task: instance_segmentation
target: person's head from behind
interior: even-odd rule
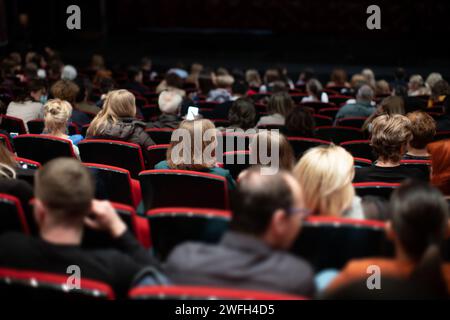
[[[105,62],[103,56],[99,54],[94,54],[91,58],[91,68],[95,70],[101,70],[105,68]]]
[[[380,111],[385,114],[392,115],[396,114],[405,115],[404,101],[401,97],[397,96],[390,96],[385,98],[380,102],[379,107]]]
[[[142,83],[143,79],[143,74],[142,70],[137,67],[133,66],[131,67],[129,67],[127,71],[128,79],[131,82],[138,83]]]
[[[404,81],[406,78],[406,70],[403,68],[399,67],[394,70],[394,78],[398,81]]]
[[[248,86],[246,82],[242,80],[237,80],[239,81],[235,81],[232,86],[231,89],[232,94],[237,97],[242,97],[246,96],[248,90]]]
[[[262,83],[261,78],[259,72],[255,69],[250,69],[246,71],[245,75],[245,79],[248,85],[252,87],[257,87],[261,86]]]
[[[240,129],[246,130],[254,127],[256,122],[256,111],[253,102],[249,99],[241,98],[234,101],[229,111],[228,118],[231,127],[242,128]]]
[[[409,147],[420,150],[425,150],[428,144],[432,142],[435,134],[436,134],[436,122],[431,116],[424,112],[419,111],[415,111],[406,115],[411,122],[411,126],[412,138],[409,142]]]
[[[347,75],[345,70],[340,68],[337,68],[333,70],[331,74],[330,79],[333,83],[334,86],[343,86],[346,84],[347,80]]]
[[[173,91],[167,90],[160,93],[158,100],[158,104],[160,109],[163,114],[178,114],[182,101],[182,97],[177,93]]]
[[[287,138],[282,134],[275,130],[262,130],[256,134],[251,141],[249,146],[251,159],[251,163],[255,163],[259,165],[269,167],[275,171],[282,170],[291,171],[294,165],[294,152]]]
[[[209,92],[215,88],[214,80],[213,80],[215,76],[213,72],[209,69],[205,67],[200,73],[198,77],[198,84],[200,91],[203,95],[207,95]]]
[[[31,80],[27,85],[25,89],[20,89],[16,95],[16,97],[15,101],[21,103],[21,102],[30,101],[39,102],[43,99],[41,98],[46,95],[46,86],[44,82],[40,80]]]
[[[76,98],[76,103],[81,103],[88,100],[92,91],[92,82],[87,78],[83,78],[85,79],[78,79],[76,82],[77,86],[79,87],[79,91]]]
[[[181,89],[183,88],[184,81],[183,80],[177,73],[173,72],[170,72],[166,74],[165,79],[167,87]]]
[[[16,172],[15,170],[17,166],[17,162],[16,162],[14,154],[10,151],[8,149],[5,145],[4,143],[0,142],[0,179],[6,178],[7,179],[15,179],[16,177]]]
[[[152,61],[150,57],[144,57],[141,59],[141,63],[140,66],[141,70],[147,71],[151,71],[152,67]]]
[[[214,168],[217,162],[215,152],[217,145],[216,129],[213,123],[207,119],[199,119],[197,120],[186,120],[182,121],[177,129],[172,133],[171,142],[167,152],[167,162],[170,168],[175,169],[194,170],[202,170]]]
[[[264,80],[265,84],[270,84],[276,81],[281,80],[281,76],[278,69],[274,68],[272,68],[265,71]]]
[[[438,98],[441,96],[446,96],[450,94],[450,87],[447,81],[442,79],[434,83],[434,84],[431,88],[431,96],[434,98]]]
[[[372,88],[368,85],[364,85],[359,88],[359,89],[356,96],[357,100],[361,102],[369,103],[373,100],[374,96],[374,92]]]
[[[96,116],[92,121],[88,129],[87,134],[91,136],[102,134],[102,133],[107,125],[112,123],[116,123],[122,118],[134,118],[136,115],[136,111],[135,96],[130,92],[126,90],[123,89],[119,90],[114,90],[109,92],[106,96],[102,109]]]
[[[428,87],[428,88],[432,89],[437,82],[441,80],[443,80],[443,78],[441,74],[436,72],[433,72],[429,74],[425,82]]]
[[[295,135],[302,137],[311,137],[314,135],[315,123],[314,119],[310,111],[305,108],[299,107],[294,107],[292,111],[287,115],[286,120],[286,129],[290,132],[295,133]]]
[[[58,158],[47,163],[35,173],[35,195],[34,212],[36,221],[42,236],[56,228],[73,229],[81,233],[83,228],[84,218],[89,214],[94,194],[94,186],[90,172],[78,160],[67,158]]]
[[[288,249],[296,238],[300,230],[302,219],[309,213],[304,208],[302,193],[301,188],[292,176],[288,172],[281,171],[273,175],[262,175],[259,167],[253,167],[245,172],[239,182],[232,204],[233,217],[230,228],[231,230],[260,238],[271,247],[279,249]]]
[[[232,86],[234,82],[234,78],[230,75],[228,74],[224,74],[226,75],[218,75],[215,79],[216,86],[217,88],[226,89],[231,91]]]
[[[405,256],[417,266],[411,277],[422,278],[429,286],[442,287],[446,292],[446,287],[442,280],[440,254],[440,250],[442,243],[448,234],[449,220],[448,204],[447,203],[439,190],[423,182],[406,181],[398,189],[394,191],[391,197],[390,205],[392,213],[392,220],[387,226],[387,236],[394,242],[398,256]]]
[[[294,102],[288,93],[284,92],[280,92],[272,95],[269,100],[267,108],[269,113],[272,114],[279,114],[285,116],[287,116],[291,111],[294,108],[295,104]]]
[[[440,189],[443,194],[450,197],[450,139],[435,142],[428,145],[428,150],[431,155],[431,184]]]
[[[307,93],[311,96],[315,97],[316,99],[320,100],[321,98],[320,96],[323,90],[323,88],[321,84],[317,79],[313,78],[314,79],[311,79],[307,82],[306,87]]]
[[[411,76],[408,83],[408,87],[410,91],[414,91],[418,90],[424,86],[424,81],[421,75],[416,74]]]
[[[375,85],[375,94],[376,96],[380,96],[389,95],[390,93],[390,88],[389,83],[385,80],[378,80]]]
[[[66,134],[68,122],[71,116],[72,112],[72,108],[70,104],[66,101],[58,99],[52,99],[47,102],[44,107],[44,119],[45,127],[44,132],[48,134],[57,136],[61,136]]]
[[[411,122],[407,117],[400,115],[381,115],[372,121],[372,132],[371,145],[377,155],[379,161],[388,162],[395,165],[399,163],[402,157],[406,152],[408,142],[412,139]]]
[[[311,149],[305,153],[295,167],[293,172],[297,180],[303,188],[304,192],[305,206],[315,214],[326,216],[341,216],[345,210],[350,208],[355,195],[354,189],[352,185],[352,181],[354,177],[354,161],[352,155],[340,146],[331,145],[326,147],[316,147]]]
[[[61,79],[63,80],[67,80],[74,81],[77,77],[77,70],[71,65],[65,65],[62,70],[61,73]]]
[[[59,99],[64,100],[70,103],[70,104],[74,104],[76,102],[76,98],[80,89],[79,89],[78,85],[73,82],[74,81],[66,80],[59,80],[53,84],[50,90],[51,94],[55,99]]]

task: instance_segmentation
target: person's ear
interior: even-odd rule
[[[33,205],[34,207],[34,217],[36,222],[39,227],[43,224],[46,218],[46,209],[43,203],[38,199],[34,199]]]
[[[276,237],[279,238],[279,237],[284,235],[286,231],[287,222],[286,217],[286,213],[283,209],[279,209],[272,215],[271,224],[271,230]]]
[[[385,226],[385,230],[386,238],[389,240],[393,241],[395,239],[396,235],[391,222],[389,221],[388,221]]]

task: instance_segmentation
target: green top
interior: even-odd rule
[[[206,169],[202,171],[195,170],[195,171],[209,173],[224,177],[225,177],[227,182],[228,188],[228,190],[232,190],[235,189],[236,183],[228,170],[218,167],[212,167],[214,168]],[[168,164],[166,160],[159,162],[154,168],[159,170],[164,169],[173,169],[168,166]]]

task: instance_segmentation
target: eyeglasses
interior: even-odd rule
[[[305,208],[291,208],[286,211],[290,214],[300,214],[302,218],[303,220],[312,214],[312,210]]]

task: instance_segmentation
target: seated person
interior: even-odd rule
[[[361,203],[361,198],[356,195],[352,182],[355,173],[353,157],[343,147],[332,145],[330,146],[321,146],[310,149],[303,155],[295,167],[293,172],[295,177],[302,187],[305,201],[305,205],[313,214],[323,216],[341,217],[359,219],[364,219],[364,215]]]
[[[89,79],[80,79],[75,83],[78,85],[79,89],[76,99],[75,108],[83,113],[87,113],[92,115],[96,115],[101,109],[93,103],[88,100],[92,91],[92,84]]]
[[[71,141],[75,154],[79,157],[79,151],[77,145],[80,141],[84,139],[83,136],[78,134],[69,136],[67,133],[68,129],[68,122],[71,116],[72,108],[70,104],[66,101],[58,99],[52,99],[47,102],[44,107],[44,117],[45,127],[43,133],[45,134],[54,136],[60,138],[66,139]]]
[[[450,139],[435,142],[429,145],[429,149],[431,156],[431,175],[430,180],[431,184],[437,188],[443,193],[446,198],[450,200]]]
[[[92,121],[87,131],[86,138],[109,139],[134,143],[139,145],[145,150],[150,146],[156,144],[145,131],[145,123],[140,121],[135,118],[136,114],[136,109],[135,98],[133,94],[126,90],[114,90],[108,93],[104,102],[103,108]]]
[[[304,107],[296,107],[287,115],[286,119],[286,123],[285,132],[287,136],[296,137],[301,137],[310,138],[314,137],[315,123],[314,119],[312,115],[313,111],[308,108]]]
[[[372,105],[372,101],[374,97],[374,93],[371,87],[367,85],[363,85],[358,91],[356,98],[356,103],[348,103],[342,107],[340,109],[336,115],[336,120],[341,119],[355,117],[368,117],[372,115],[377,109]]]
[[[181,105],[183,98],[179,94],[174,91],[169,91],[167,90],[162,92],[159,96],[158,103],[159,108],[162,114],[159,116],[157,121],[151,122],[147,124],[147,128],[170,128],[174,129],[178,128],[179,124],[182,120],[179,115]]]
[[[428,175],[420,169],[407,167],[399,163],[407,149],[407,143],[412,139],[411,126],[411,121],[404,116],[396,114],[391,116],[385,115],[380,116],[374,119],[372,123],[372,132],[371,145],[378,157],[377,161],[373,165],[369,167],[356,168],[354,182],[375,182],[398,183],[408,178],[416,179],[426,181],[430,180]]]
[[[269,100],[267,108],[269,115],[261,117],[256,126],[271,125],[285,126],[285,118],[291,111],[295,106],[294,102],[287,92],[281,92],[272,95]]]
[[[22,119],[25,125],[25,127],[28,131],[27,122],[32,120],[41,119],[43,115],[43,103],[45,103],[46,95],[46,88],[44,83],[40,81],[34,80],[28,84],[26,89],[22,89],[16,96],[15,100],[9,103],[6,111],[6,115],[17,118]]]
[[[234,82],[234,78],[230,75],[220,75],[215,78],[216,88],[210,91],[209,92],[206,101],[211,102],[223,103],[231,100],[232,98],[231,92],[231,88]]]
[[[217,161],[215,153],[217,145],[217,139],[215,125],[209,120],[203,118],[198,120],[188,120],[182,121],[179,127],[172,133],[171,142],[167,152],[167,159],[157,164],[154,169],[170,169],[187,170],[211,173],[225,177],[227,180],[229,190],[235,188],[235,182],[228,170],[219,167]],[[195,141],[198,137],[202,141]]]
[[[253,103],[250,99],[246,98],[240,98],[233,102],[228,114],[228,119],[230,123],[229,127],[225,129],[241,129],[245,131],[249,129],[254,128],[256,121],[256,111]]]
[[[306,89],[308,96],[303,98],[301,101],[302,103],[307,102],[319,102],[328,103],[329,101],[327,93],[324,92],[323,89],[322,85],[318,80],[313,78],[308,81],[306,85]]]
[[[37,172],[35,182],[35,193],[34,216],[40,232],[40,237],[34,237],[21,233],[6,233],[0,236],[0,266],[4,267],[66,274],[67,266],[76,265],[82,270],[81,274],[83,278],[105,282],[112,286],[119,297],[125,297],[135,276],[140,272],[143,267],[156,264],[127,228],[125,224],[108,201],[101,201],[93,200],[94,188],[92,178],[87,168],[75,159],[61,158],[50,161]],[[80,247],[85,225],[90,228],[109,233],[114,249],[93,249],[87,250]]]
[[[175,248],[169,256],[164,268],[168,276],[174,283],[192,285],[207,285],[269,291],[276,291],[293,294],[311,296],[314,291],[313,270],[307,262],[286,252],[298,235],[303,219],[307,214],[303,206],[302,191],[292,176],[285,172],[280,172],[274,175],[261,175],[258,167],[249,170],[239,183],[232,207],[233,211],[233,218],[229,230],[218,245],[194,243],[185,243]]]
[[[211,116],[215,119],[227,119],[228,117],[230,108],[233,106],[234,102],[243,98],[247,96],[248,89],[248,85],[244,81],[240,80],[234,82],[231,88],[231,99],[225,102],[215,105]]]
[[[444,114],[440,116],[437,120],[437,131],[450,131],[450,95],[446,97],[446,99],[444,101]]]
[[[144,85],[143,84],[143,72],[137,67],[132,66],[128,68],[127,72],[129,81],[125,84],[125,88],[134,92],[141,95],[142,95],[150,90]]]
[[[419,280],[427,287],[431,287],[440,293],[450,293],[450,263],[442,263],[440,259],[440,245],[448,233],[449,211],[445,200],[439,191],[425,183],[406,182],[399,189],[395,190],[391,199],[392,220],[387,225],[387,236],[395,245],[395,258],[370,258],[350,261],[328,287],[326,292],[330,292],[350,282],[360,280],[366,283],[368,275],[367,271],[369,266],[378,266],[383,276],[389,276],[404,279]]]
[[[427,145],[433,141],[434,136],[436,132],[436,125],[435,121],[431,116],[424,112],[418,111],[412,113],[408,113],[406,116],[411,122],[412,140],[408,144],[408,150],[402,159],[409,160],[430,160],[430,155],[427,150]]]

